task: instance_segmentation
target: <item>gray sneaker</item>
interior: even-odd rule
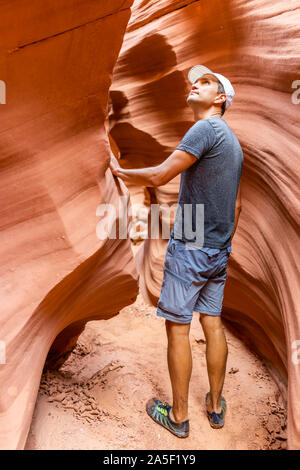
[[[180,423],[175,422],[170,418],[169,414],[172,407],[168,403],[164,403],[154,397],[146,403],[146,410],[149,416],[156,422],[168,430],[175,435],[180,438],[184,438],[188,437],[189,433],[189,420],[184,421]]]
[[[224,397],[221,397],[221,406],[222,408],[220,413],[213,412],[215,411],[210,412],[207,410],[207,406],[208,398],[210,394],[210,392],[209,391],[206,395],[205,403],[207,416],[210,424],[212,428],[218,429],[223,427],[225,422],[226,405],[226,401]]]

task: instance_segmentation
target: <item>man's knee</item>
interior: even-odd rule
[[[222,323],[221,316],[217,316],[205,314],[200,313],[199,319],[203,329],[209,333],[212,333],[222,328]]]
[[[165,320],[165,324],[168,337],[188,336],[189,334],[190,328],[190,324],[191,323],[187,324],[176,323],[169,320]]]

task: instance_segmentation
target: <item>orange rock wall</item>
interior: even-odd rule
[[[226,2],[219,0],[178,1],[136,0],[113,78],[111,93],[112,110],[110,116],[111,134],[121,151],[121,164],[125,167],[141,167],[160,163],[172,152],[186,131],[193,123],[193,114],[186,104],[188,89],[187,72],[194,64],[203,64],[229,77],[236,90],[235,103],[223,117],[237,134],[243,148],[245,157],[242,181],[242,209],[239,225],[234,239],[224,300],[223,318],[242,337],[254,346],[265,359],[284,394],[288,379],[288,443],[290,448],[300,448],[300,412],[298,404],[300,381],[300,366],[296,361],[295,342],[300,339],[299,278],[299,130],[300,104],[292,103],[293,82],[300,79],[300,38],[299,33],[300,11],[298,2],[255,0],[248,2],[237,0]],[[155,306],[160,292],[166,241],[148,240],[141,249],[137,258],[146,294]],[[177,201],[179,177],[155,191],[155,203],[173,203]]]
[[[113,68],[117,59],[130,14],[131,0],[112,0],[108,2],[69,0],[62,2],[56,0],[34,1],[14,0],[0,4],[1,27],[0,46],[0,79],[6,83],[6,104],[0,106],[1,183],[0,187],[1,209],[0,223],[1,279],[1,300],[0,339],[6,347],[6,364],[0,365],[0,448],[5,449],[23,448],[30,424],[42,371],[48,351],[56,337],[50,360],[68,350],[88,320],[109,318],[135,299],[137,292],[137,274],[129,240],[100,240],[96,235],[97,218],[96,210],[100,203],[108,202],[116,206],[120,195],[129,195],[125,185],[117,185],[110,171],[106,171],[110,156],[108,140],[105,128],[109,89]]]

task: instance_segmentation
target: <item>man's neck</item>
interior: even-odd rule
[[[217,117],[222,118],[221,115],[221,113],[215,110],[207,109],[209,110],[193,110],[194,112],[194,117],[195,121],[201,120],[203,119],[207,119],[211,117]]]

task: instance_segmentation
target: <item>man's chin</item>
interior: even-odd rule
[[[186,100],[189,104],[189,102],[195,103],[198,103],[199,105],[199,96],[195,94],[192,94],[188,95],[188,96]]]
[[[186,101],[187,104],[193,109],[198,108],[196,109],[201,108],[201,103],[196,98],[191,95],[190,97],[189,95]]]

